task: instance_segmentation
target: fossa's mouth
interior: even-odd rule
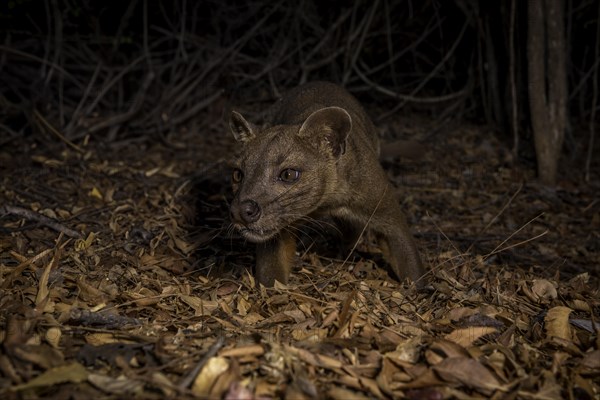
[[[236,229],[238,229],[239,233],[247,240],[251,242],[258,243],[266,242],[276,236],[279,230],[275,229],[261,229],[251,228],[241,225],[235,225]]]

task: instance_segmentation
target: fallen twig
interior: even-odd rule
[[[178,385],[179,389],[184,390],[190,387],[194,381],[196,377],[200,372],[209,359],[215,356],[224,344],[224,337],[219,334],[215,342],[205,354],[198,362],[195,366]]]
[[[63,225],[54,219],[24,208],[16,206],[5,205],[5,206],[0,207],[0,214],[7,215],[14,215],[30,220],[35,221],[56,231],[63,233],[67,236],[74,238],[82,238],[82,235],[78,232]]]

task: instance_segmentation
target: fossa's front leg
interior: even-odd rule
[[[372,217],[369,227],[375,234],[384,257],[389,264],[395,275],[401,281],[408,277],[416,283],[418,287],[422,287],[424,284],[423,276],[425,272],[414,240],[406,223],[404,215],[394,196],[390,193],[384,193],[384,197],[381,202],[379,208]]]
[[[256,275],[258,282],[268,287],[272,287],[276,280],[286,285],[295,259],[296,246],[295,239],[291,234],[284,230],[276,237],[264,243],[258,243],[256,246]]]
[[[416,283],[417,287],[421,288],[425,285],[423,279],[424,270],[415,244],[411,237],[407,236],[403,230],[398,229],[394,231],[383,233],[377,232],[378,243],[386,260],[390,265],[394,273],[399,280],[409,278]]]

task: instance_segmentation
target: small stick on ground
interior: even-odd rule
[[[224,337],[221,335],[219,335],[214,343],[206,353],[199,361],[196,365],[180,383],[178,386],[180,390],[184,390],[190,387],[195,379],[209,359],[215,356],[220,349],[224,344]]]
[[[57,221],[51,218],[27,209],[21,207],[8,205],[0,207],[0,215],[13,215],[21,217],[31,221],[35,221],[56,231],[64,234],[67,236],[78,239],[83,237],[80,233],[63,225]]]

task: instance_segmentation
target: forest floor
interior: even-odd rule
[[[391,122],[383,128],[399,137],[421,140],[429,150],[418,160],[384,160],[430,274],[425,290],[394,281],[378,263],[377,250],[366,237],[347,261],[326,255],[330,237],[325,233],[303,240],[289,285],[257,289],[252,273],[253,250],[228,228],[227,202],[230,197],[228,163],[234,143],[223,123],[216,123],[201,132],[180,132],[157,143],[144,138],[102,143],[89,139],[71,146],[51,134],[7,143],[0,150],[0,398],[29,398],[200,398],[257,399],[261,398],[334,399],[388,398],[441,399],[446,398],[599,399],[600,393],[600,184],[597,167],[591,182],[584,182],[582,173],[563,173],[555,191],[536,183],[533,165],[512,164],[510,150],[485,128],[465,125],[450,127],[432,136],[418,119]]]

